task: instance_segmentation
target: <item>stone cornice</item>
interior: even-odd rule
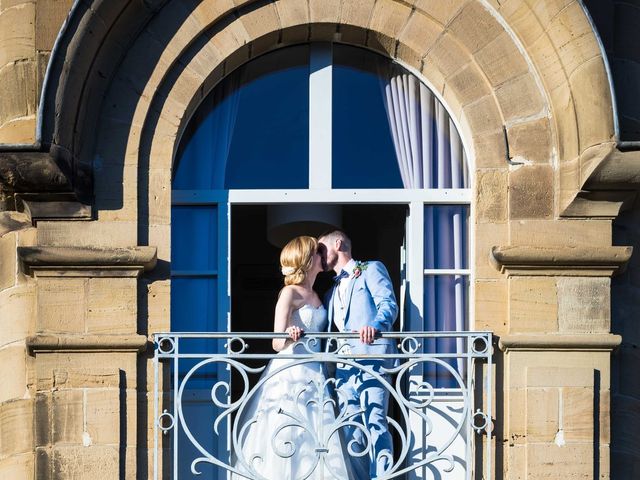
[[[561,174],[567,176],[573,175],[569,171],[578,169],[580,177],[575,179],[579,188],[566,200],[561,202],[561,217],[602,217],[615,218],[623,211],[632,206],[640,188],[640,150],[622,150],[622,145],[611,142],[593,146],[589,148],[576,159],[578,165],[573,165],[571,161],[561,166]],[[568,173],[562,174],[563,169]]]
[[[25,342],[30,353],[62,352],[69,351],[98,351],[111,352],[115,351],[132,352],[141,352],[145,350],[147,346],[147,338],[142,335],[133,334],[131,335],[89,335],[38,334],[27,338]]]
[[[52,275],[101,276],[136,276],[144,271],[148,271],[154,268],[157,260],[155,247],[146,246],[122,248],[38,246],[34,247],[18,247],[18,254],[24,266],[37,275],[46,276]]]
[[[83,199],[91,198],[91,173],[87,174],[84,170],[74,167],[75,163],[70,153],[61,147],[53,145],[48,152],[39,150],[5,151],[0,150],[0,210],[15,210],[28,214],[33,222],[39,219],[91,219],[92,214],[91,207]]]
[[[536,351],[543,350],[566,351],[611,351],[618,347],[621,343],[622,339],[621,335],[609,334],[595,334],[591,333],[579,334],[557,334],[545,333],[543,334],[521,334],[509,335],[500,337],[498,344],[500,349],[505,352],[514,351]]]
[[[607,247],[545,247],[523,246],[495,246],[491,248],[490,258],[492,263],[499,271],[510,276],[522,275],[529,276],[610,276],[621,271],[631,257],[632,247],[613,246]]]

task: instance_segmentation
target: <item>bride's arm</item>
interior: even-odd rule
[[[274,332],[288,332],[291,338],[284,339],[280,338],[272,340],[272,346],[275,351],[280,351],[294,341],[297,341],[302,332],[298,327],[289,327],[291,315],[294,309],[294,300],[295,292],[293,288],[285,287],[280,294],[275,308],[274,325]]]

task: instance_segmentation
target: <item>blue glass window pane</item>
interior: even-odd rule
[[[265,188],[308,188],[309,80],[309,46],[295,46],[268,53],[239,68],[224,79],[201,104],[184,135],[178,152],[173,184],[175,189],[242,189]]]
[[[217,269],[218,255],[218,237],[217,233],[218,211],[217,206],[172,206],[172,237],[171,241],[172,271],[183,271],[188,270],[192,271],[213,270]]]
[[[171,279],[171,330],[177,332],[209,332],[218,330],[217,326],[218,288],[218,280],[213,278],[179,277]],[[198,347],[194,345],[194,349]]]
[[[424,210],[424,268],[431,269],[468,269],[468,227],[469,205],[427,205]]]
[[[333,45],[333,79],[332,182],[333,188],[403,188],[383,98],[383,89],[378,72],[379,62],[389,63],[384,58],[366,50],[342,45]]]

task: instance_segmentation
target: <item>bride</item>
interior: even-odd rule
[[[328,381],[321,364],[310,360],[294,365],[291,359],[279,358],[271,361],[263,373],[257,387],[249,394],[245,403],[239,410],[234,428],[236,449],[234,467],[244,475],[233,474],[233,479],[250,478],[288,480],[305,479],[353,479],[341,431],[336,426],[335,404],[329,392]],[[322,271],[322,260],[315,237],[301,236],[293,239],[282,250],[280,260],[285,285],[280,293],[275,310],[274,332],[286,332],[290,338],[273,339],[273,347],[280,355],[301,354],[320,351],[319,343],[301,340],[305,332],[327,331],[327,313],[320,299],[312,287],[318,273]]]

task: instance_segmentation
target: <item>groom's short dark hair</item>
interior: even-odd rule
[[[347,234],[343,230],[339,229],[332,229],[325,232],[318,237],[320,239],[329,239],[333,241],[340,239],[346,250],[346,251],[351,252],[352,244],[351,240]]]

